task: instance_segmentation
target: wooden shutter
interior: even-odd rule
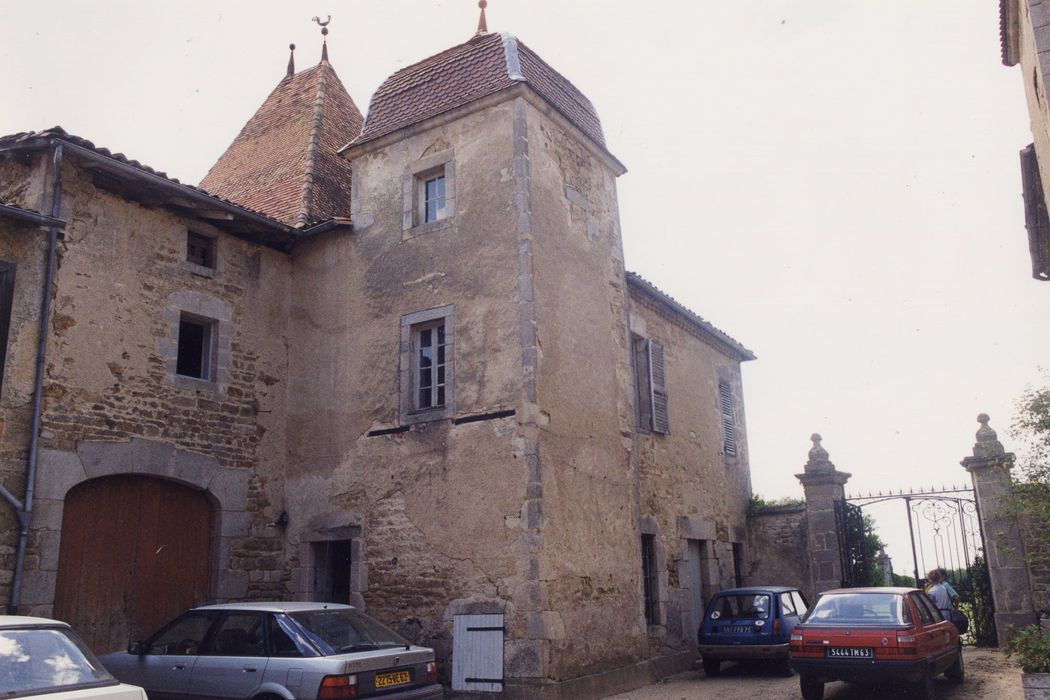
[[[731,387],[728,382],[719,382],[719,398],[722,421],[724,442],[724,453],[727,455],[735,455],[737,451],[736,441],[733,398]]]
[[[651,387],[648,352],[648,341],[641,337],[632,335],[632,343],[634,367],[636,412],[636,424],[638,432],[647,433],[651,430],[652,419],[651,414]]]
[[[650,376],[650,383],[652,414],[652,431],[660,433],[669,434],[668,401],[666,383],[665,358],[664,348],[660,343],[650,340],[648,344],[648,353]]]
[[[499,614],[483,615],[454,615],[452,687],[453,691],[494,692],[503,692],[504,615]]]
[[[1025,212],[1025,222],[1028,233],[1031,258],[1034,278],[1042,280],[1050,279],[1050,219],[1048,215],[1043,186],[1041,179],[1037,155],[1033,144],[1020,151]]]

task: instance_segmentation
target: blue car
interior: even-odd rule
[[[756,586],[723,590],[714,595],[707,606],[703,621],[698,631],[698,643],[705,673],[709,676],[719,675],[722,661],[767,661],[787,676],[792,673],[788,657],[788,649],[791,633],[809,607],[799,588],[778,586]]]

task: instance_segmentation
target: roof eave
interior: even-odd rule
[[[602,144],[598,143],[579,128],[526,81],[522,80],[492,93],[418,122],[411,123],[371,139],[354,141],[339,149],[338,154],[352,159],[390,145],[415,134],[449,123],[472,113],[519,97],[523,97],[562,126],[576,132],[591,152],[599,158],[618,176],[627,172],[627,168]]]
[[[60,137],[43,137],[23,142],[6,150],[14,152],[41,150],[57,143],[61,143],[65,152],[73,157],[92,163],[95,167],[91,170],[98,170],[123,180],[139,182],[168,197],[166,204],[177,209],[184,215],[204,221],[225,230],[232,235],[287,252],[300,231],[289,225],[170,179],[123,162]],[[229,224],[237,220],[248,230],[237,230]]]
[[[0,203],[0,217],[7,218],[32,223],[40,226],[53,227],[57,229],[63,229],[66,225],[66,221],[49,216],[33,210],[25,209],[7,204]]]
[[[732,338],[700,318],[693,312],[654,286],[643,278],[636,274],[628,273],[626,278],[628,284],[672,311],[729,355],[742,362],[756,360],[756,355],[750,350]]]

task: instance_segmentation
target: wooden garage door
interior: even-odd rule
[[[176,482],[143,476],[120,475],[88,481],[72,489],[65,500],[54,611],[55,618],[70,622],[96,652],[103,653],[125,647],[129,639],[141,639],[179,612],[205,601],[209,588],[210,540],[213,510],[204,494]]]

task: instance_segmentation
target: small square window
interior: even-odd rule
[[[455,217],[456,186],[455,163],[452,151],[448,150],[425,156],[409,165],[403,181],[403,228],[407,239],[420,234],[443,229]]]
[[[187,235],[186,252],[186,258],[187,262],[206,268],[215,268],[215,239],[207,236],[190,231]]]
[[[209,381],[213,379],[212,367],[213,363],[215,327],[214,321],[183,313],[180,318],[177,351],[176,374],[184,376]]]

